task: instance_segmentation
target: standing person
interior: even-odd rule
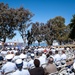
[[[34,68],[30,70],[29,69],[30,75],[45,75],[44,72],[45,74],[43,67],[40,67],[40,61],[37,59],[35,59],[34,62],[35,68]]]
[[[30,75],[30,74],[28,70],[25,70],[21,67],[23,67],[23,64],[22,59],[17,59],[16,62],[17,70],[12,74],[10,75]]]

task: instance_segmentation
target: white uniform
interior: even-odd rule
[[[12,50],[14,53],[15,54],[19,51],[16,50]]]
[[[1,53],[4,57],[7,53],[7,51],[1,51]]]
[[[59,54],[55,54],[54,59],[55,63],[56,62],[61,60],[61,58]]]
[[[12,60],[14,61],[20,58],[18,57],[20,56],[14,56],[14,58]]]
[[[31,59],[28,64],[29,69],[30,68],[34,66],[34,61],[35,60]]]
[[[74,71],[75,69],[75,63],[74,61],[73,65]]]
[[[47,56],[43,55],[38,58],[40,62],[40,67],[41,65],[46,63],[46,57]]]
[[[22,71],[16,70],[17,71],[11,74],[12,75],[29,75],[31,74],[27,71],[29,70],[22,70],[24,69],[20,70]]]
[[[65,60],[66,58],[66,54],[62,54],[61,56],[61,60]]]
[[[28,68],[28,62],[24,61],[23,62],[23,68]]]
[[[2,70],[2,72],[7,73],[13,71],[17,70],[16,69],[16,67],[15,63],[9,62],[7,62],[7,63],[3,65]]]

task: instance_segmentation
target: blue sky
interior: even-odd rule
[[[46,23],[48,20],[57,16],[61,16],[65,18],[65,24],[68,25],[69,24],[73,14],[75,14],[75,0],[0,0],[0,2],[2,2],[6,4],[7,3],[8,4],[10,8],[20,8],[18,7],[22,6],[26,9],[28,9],[34,14],[35,14],[33,18],[32,17],[32,22],[37,22],[35,21]],[[23,41],[19,33],[17,31],[17,34],[12,40],[8,40],[7,38],[7,42],[11,41],[10,42],[12,41],[19,40],[19,42]]]

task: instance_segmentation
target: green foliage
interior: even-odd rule
[[[28,10],[27,10],[22,7],[18,8],[19,9],[9,8],[8,4],[0,3],[0,38],[3,38],[4,39],[4,43],[6,38],[12,39],[16,34],[14,31],[16,30],[20,30],[19,31],[23,38],[23,32],[25,32],[25,28],[29,26],[29,23],[27,26],[26,23],[31,20],[29,19],[32,17],[32,13]],[[24,24],[25,24],[25,25],[24,26]]]
[[[46,24],[37,22],[36,23],[30,23],[31,21],[32,16],[33,18],[33,14],[28,10],[22,7],[18,8],[19,9],[9,8],[8,4],[0,3],[0,36],[1,40],[3,37],[5,43],[6,38],[12,39],[16,34],[14,31],[17,30],[19,31],[21,36],[23,37],[21,38],[25,41],[23,42],[26,43],[26,38],[27,36],[28,41],[28,45],[30,45],[33,41],[37,40],[39,43],[43,40],[46,40],[48,44],[52,44],[50,43],[54,40],[63,41],[69,40],[71,38],[71,39],[75,39],[75,33],[74,35],[75,29],[75,16],[74,14],[72,20],[71,18],[71,22],[67,27],[65,24],[65,19],[63,17],[59,16],[58,16],[54,18],[49,20],[49,22],[48,20]],[[29,27],[31,24],[32,24],[31,33],[29,30],[28,32],[26,37],[26,32],[26,31]],[[70,38],[68,38],[68,34],[69,36]]]
[[[33,17],[33,15],[30,11],[25,9],[22,7],[18,9],[17,8],[18,13],[17,11],[18,19],[20,19],[20,23],[19,21],[17,28],[20,33],[20,35],[21,35],[25,45],[23,46],[26,46],[26,32],[28,28],[31,24],[30,22],[32,17]],[[28,43],[29,45],[29,42]],[[31,43],[31,42],[30,41],[30,43]]]
[[[46,24],[37,22],[38,23],[33,23],[31,31],[33,36],[35,37],[33,38],[39,41],[37,42],[41,42],[42,40],[46,40],[48,45],[50,45],[51,44],[53,40],[57,40],[61,42],[62,40],[62,42],[68,40],[69,28],[69,26],[66,26],[65,23],[65,19],[63,17],[59,16],[58,16],[54,18],[49,20]]]
[[[0,37],[4,39],[4,43],[5,42],[6,38],[12,39],[16,34],[15,35],[14,31],[16,28],[17,22],[16,24],[14,17],[15,19],[15,15],[14,12],[15,14],[15,9],[13,9],[9,8],[8,4],[4,5],[4,3],[0,3]]]
[[[73,19],[72,17],[71,21],[69,25],[70,27],[70,32],[69,37],[74,40],[75,40],[75,15],[73,15]]]
[[[27,34],[28,46],[31,45],[34,40],[34,39],[30,31],[28,30]]]
[[[42,30],[43,30],[43,27],[44,23],[41,23],[37,22],[32,24],[31,33],[35,42],[36,39],[39,43],[43,40],[44,40],[44,35],[42,34],[44,34]]]
[[[68,34],[67,27],[65,24],[65,19],[63,17],[59,16],[58,16],[54,18],[49,20],[47,23],[47,25],[50,29],[50,34],[52,35],[50,35],[52,39],[50,40],[54,40],[63,41],[67,40],[68,35],[66,34]]]

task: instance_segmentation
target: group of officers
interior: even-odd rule
[[[16,50],[15,48],[9,49],[5,48],[7,49],[2,49],[0,52],[0,75],[52,75],[50,74],[55,75],[74,75],[75,71],[75,50],[72,48],[68,47],[64,48],[48,47],[31,47],[28,49],[24,49],[20,50],[17,48]]]

